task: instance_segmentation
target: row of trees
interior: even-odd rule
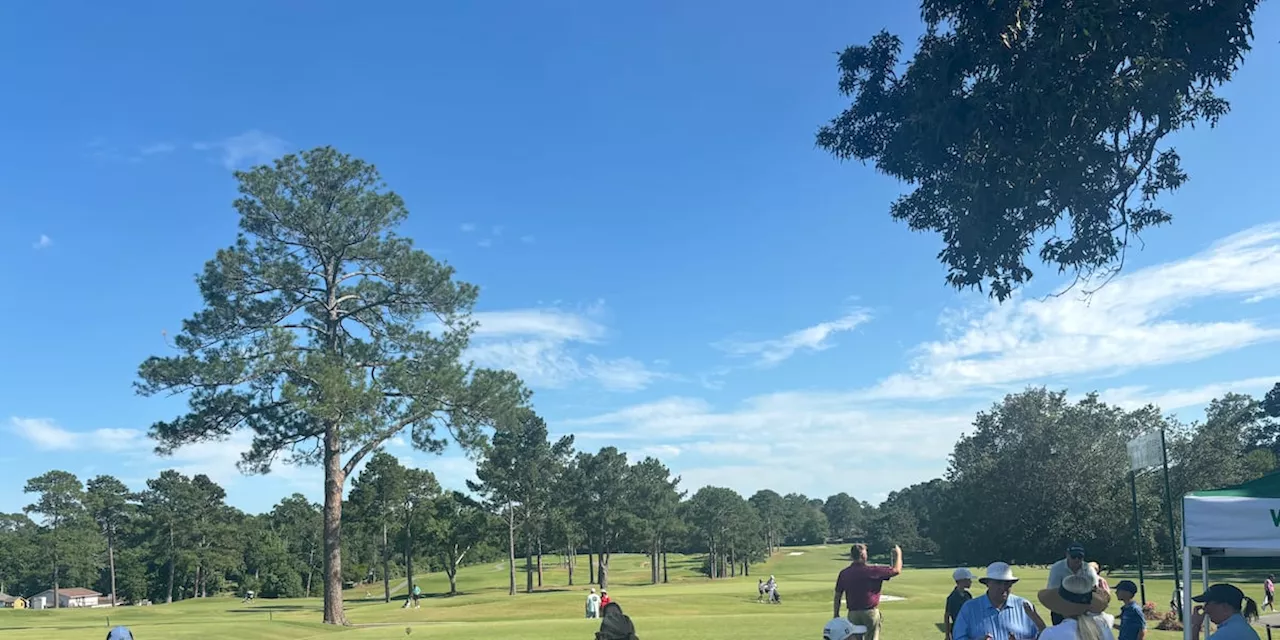
[[[763,489],[746,498],[727,487],[706,486],[689,495],[660,459],[634,460],[612,446],[593,453],[574,451],[572,435],[552,441],[545,422],[530,410],[514,412],[498,424],[468,493],[443,489],[430,471],[403,466],[395,456],[378,450],[354,479],[344,506],[344,581],[380,584],[388,602],[396,586],[411,590],[417,571],[443,571],[456,594],[458,569],[468,564],[506,559],[513,596],[522,559],[526,592],[543,586],[545,555],[567,568],[568,585],[579,583],[585,554],[586,582],[608,587],[611,555],[622,552],[647,555],[653,583],[668,581],[668,552],[700,554],[704,574],[712,579],[750,574],[751,566],[768,558],[779,546],[859,539],[882,551],[898,543],[921,560],[978,566],[997,558],[1019,563],[1055,560],[1067,539],[1086,542],[1092,557],[1107,565],[1132,564],[1140,547],[1146,559],[1171,558],[1177,547],[1164,520],[1162,479],[1155,473],[1137,478],[1143,538],[1134,542],[1125,443],[1140,432],[1163,428],[1168,434],[1172,495],[1244,482],[1275,470],[1280,447],[1280,426],[1273,403],[1233,393],[1210,402],[1203,421],[1185,424],[1151,406],[1126,411],[1089,396],[1073,404],[1063,392],[1031,389],[1009,396],[975,418],[973,430],[957,441],[946,476],[891,493],[879,506],[841,492],[820,500]],[[70,472],[55,470],[31,479],[24,488],[34,499],[22,514],[0,514],[0,589],[29,594],[48,588],[92,585],[123,600],[168,602],[230,590],[255,590],[269,597],[305,597],[317,592],[316,579],[323,569],[323,507],[295,493],[265,514],[249,515],[225,503],[225,491],[206,476],[164,471],[135,493],[113,476],[97,476],[84,484]]]

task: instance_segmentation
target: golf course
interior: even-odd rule
[[[391,603],[382,602],[381,584],[356,587],[346,593],[348,615],[354,627],[338,628],[321,625],[321,599],[259,600],[247,604],[232,596],[204,598],[157,606],[34,611],[0,610],[0,636],[8,640],[64,640],[101,639],[111,625],[129,625],[138,640],[221,638],[248,640],[323,638],[351,639],[431,638],[441,640],[487,640],[497,638],[542,640],[591,639],[598,625],[582,616],[587,584],[567,587],[567,573],[550,557],[542,588],[531,594],[507,595],[507,570],[502,563],[468,567],[459,573],[459,596],[447,597],[448,583],[443,573],[418,576],[426,596],[420,609],[403,609],[403,579]],[[613,557],[610,594],[634,620],[642,640],[801,640],[818,638],[829,615],[835,574],[847,563],[844,546],[782,548],[767,564],[754,566],[751,576],[711,581],[695,573],[700,557],[670,556],[670,584],[648,585],[646,557],[623,555]],[[902,575],[885,584],[884,594],[903,598],[882,603],[885,639],[939,638],[942,604],[952,586],[949,569],[915,569],[909,565]],[[1047,577],[1046,568],[1018,567],[1021,583],[1013,592],[1031,598]],[[756,579],[776,575],[783,602],[777,606],[757,603]],[[1166,602],[1173,585],[1165,579],[1147,579],[1148,601]],[[1251,576],[1218,576],[1237,580],[1248,593],[1258,589]],[[1180,637],[1179,633],[1152,631],[1147,638],[1168,639]],[[585,562],[576,574],[579,581],[587,579]],[[1125,576],[1118,574],[1108,577],[1113,584]],[[523,592],[524,573],[517,578]],[[983,588],[974,584],[975,596]]]

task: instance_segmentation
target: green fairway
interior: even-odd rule
[[[506,568],[499,564],[468,567],[459,574],[460,596],[444,598],[448,583],[442,573],[419,577],[427,596],[418,610],[402,609],[402,601],[381,602],[381,584],[347,591],[349,617],[355,628],[333,628],[320,624],[320,599],[262,600],[246,605],[231,597],[192,600],[165,606],[49,611],[0,610],[0,636],[8,640],[80,640],[105,636],[108,622],[131,626],[139,640],[198,638],[232,638],[250,640],[321,638],[350,639],[428,638],[444,640],[507,638],[526,640],[591,638],[598,625],[582,617],[586,586],[567,587],[567,573],[550,558],[543,589],[530,595],[506,596]],[[751,577],[711,581],[694,574],[697,559],[671,556],[671,584],[649,586],[646,557],[614,556],[611,595],[635,621],[642,640],[740,640],[746,638],[797,640],[818,638],[830,613],[834,575],[846,564],[839,546],[783,549],[768,564],[753,567]],[[882,604],[886,637],[908,639],[940,637],[941,606],[951,585],[949,569],[911,569],[885,585],[885,593],[906,599]],[[777,576],[783,604],[774,606],[756,603],[756,580],[772,573]],[[1014,592],[1031,598],[1047,576],[1044,568],[1020,567],[1017,573],[1025,581]],[[1162,604],[1173,587],[1169,579],[1147,580],[1148,599]],[[1181,636],[1176,633],[1153,633],[1147,637],[1167,640]],[[1252,579],[1239,585],[1249,593],[1260,590]],[[585,562],[576,578],[586,581]],[[524,575],[517,576],[523,590]],[[1110,576],[1113,584],[1123,576]]]

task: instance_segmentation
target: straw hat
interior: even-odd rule
[[[1090,613],[1101,613],[1106,609],[1110,601],[1109,594],[1095,590],[1095,582],[1088,576],[1071,575],[1064,579],[1061,587],[1057,589],[1046,589],[1038,592],[1037,596],[1040,603],[1053,612],[1068,618]]]

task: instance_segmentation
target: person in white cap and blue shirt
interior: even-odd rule
[[[1012,594],[1011,590],[1018,581],[1007,562],[994,562],[987,567],[986,575],[979,580],[986,588],[986,593],[970,600],[962,606],[953,626],[952,640],[983,640],[988,637],[994,640],[1034,640],[1044,628],[1045,624],[1029,600]]]
[[[963,605],[973,598],[969,590],[975,576],[968,568],[959,568],[952,573],[956,586],[946,599],[943,624],[945,640],[951,640],[953,625]]]

